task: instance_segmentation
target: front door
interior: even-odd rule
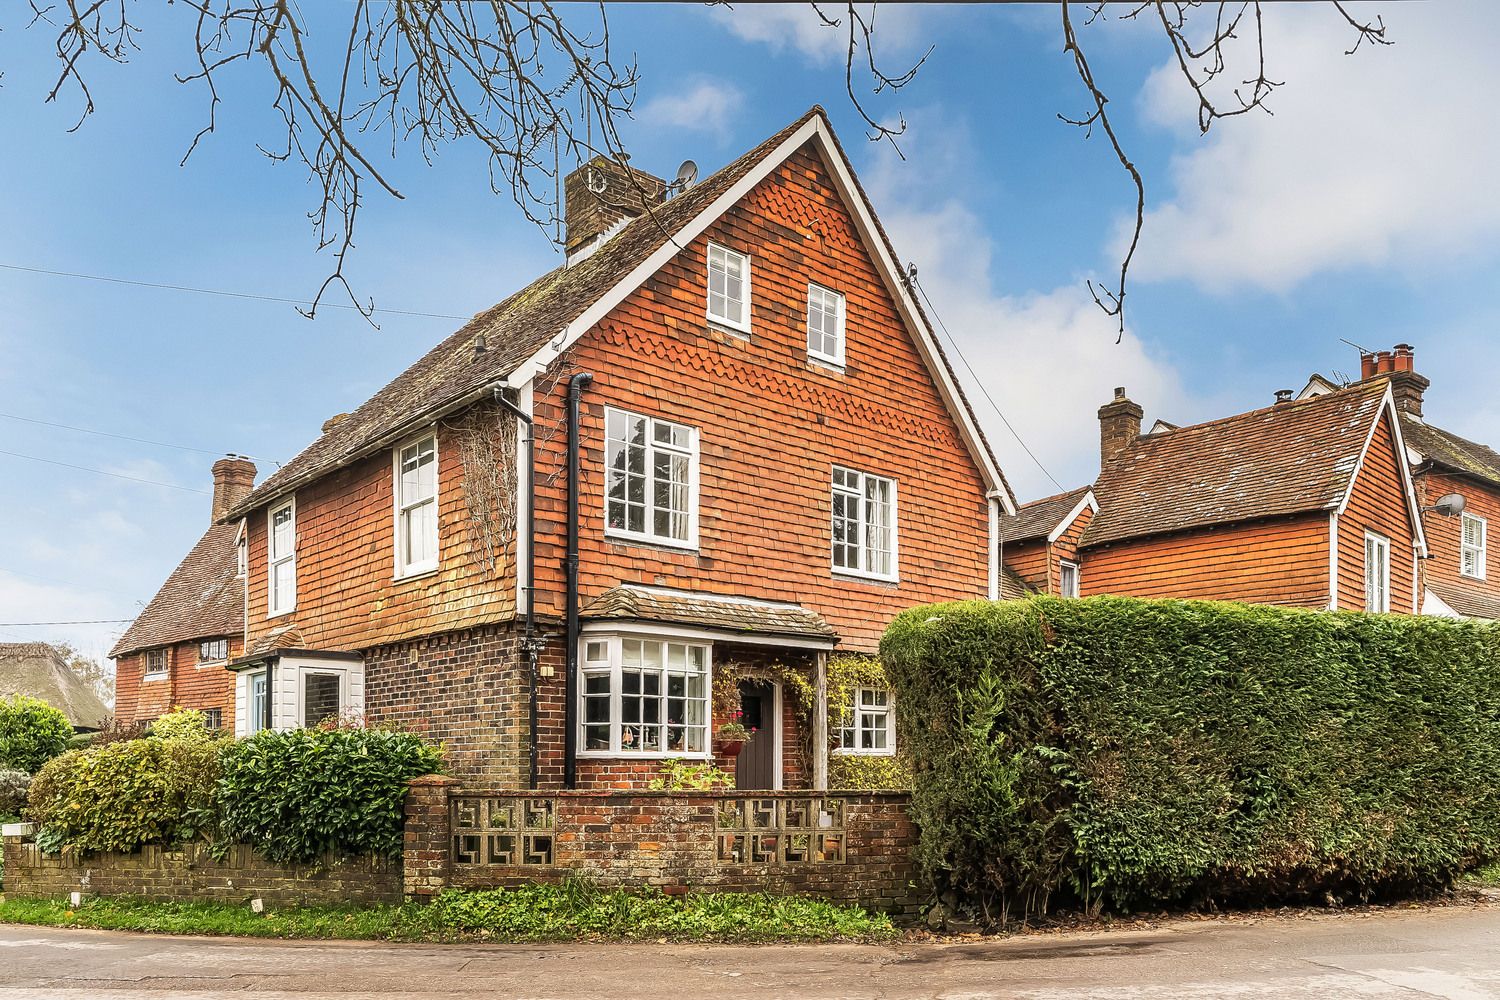
[[[750,680],[741,682],[739,686],[742,722],[753,734],[736,760],[736,787],[742,789],[773,789],[777,787],[776,749],[778,729],[776,686],[771,682]]]

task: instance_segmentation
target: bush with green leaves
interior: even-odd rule
[[[0,773],[0,817],[18,817],[26,805],[28,788],[32,779],[26,772],[4,768]]]
[[[706,791],[735,788],[735,776],[712,763],[703,761],[687,762],[674,758],[664,760],[659,776],[652,779],[648,786],[649,790],[683,791]]]
[[[253,845],[274,862],[312,862],[327,853],[396,855],[401,851],[404,801],[408,780],[441,770],[441,751],[412,734],[378,729],[346,728],[265,732],[223,745],[220,788],[224,832],[229,841]]]
[[[151,723],[146,733],[149,737],[159,739],[185,739],[190,741],[209,743],[224,738],[224,734],[208,729],[207,718],[202,711],[178,707],[172,711],[159,717]]]
[[[133,851],[146,844],[171,844],[213,836],[218,824],[219,749],[212,741],[187,738],[145,738],[109,744],[98,748],[71,751],[48,762],[32,780],[25,817],[45,828],[39,842],[55,845],[65,844],[87,851]]]
[[[44,764],[67,750],[75,730],[61,711],[42,700],[23,695],[0,698],[0,769],[18,770],[33,774]]]
[[[913,817],[921,832],[918,861],[939,892],[954,891],[980,913],[1034,916],[1058,904],[1126,908],[1172,901],[1262,902],[1333,894],[1365,897],[1443,887],[1465,868],[1500,855],[1500,628],[1478,623],[1389,615],[1332,614],[1208,602],[1037,598],[1025,601],[952,603],[911,609],[894,620],[881,643],[882,659],[898,693],[900,734],[914,769]]]

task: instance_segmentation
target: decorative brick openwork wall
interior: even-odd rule
[[[845,792],[596,792],[473,790],[450,778],[428,777],[414,781],[407,802],[404,887],[408,896],[431,896],[445,887],[498,887],[577,876],[608,886],[654,885],[666,891],[753,891],[814,896],[898,913],[912,911],[922,902],[911,857],[917,836],[907,813],[908,795],[895,793]]]
[[[203,844],[191,844],[176,848],[146,847],[133,854],[106,852],[82,856],[69,849],[57,855],[44,855],[28,837],[4,836],[4,891],[11,896],[60,897],[77,891],[93,895],[134,895],[158,901],[209,901],[242,902],[259,897],[271,905],[398,902],[402,897],[401,862],[376,858],[342,859],[331,857],[310,865],[287,865],[270,862],[244,846],[232,847],[222,863],[212,858]]]

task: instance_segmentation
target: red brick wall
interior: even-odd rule
[[[199,667],[199,642],[195,640],[174,645],[168,648],[169,673],[163,678],[144,679],[145,652],[136,653],[116,659],[115,716],[118,725],[128,725],[152,720],[178,707],[202,710],[220,709],[223,726],[232,729],[234,717],[234,678],[221,661]],[[229,655],[231,659],[239,655],[243,647],[242,637],[229,637]]]
[[[1486,579],[1482,580],[1463,575],[1461,571],[1462,518],[1448,518],[1433,512],[1423,514],[1423,525],[1431,558],[1421,562],[1422,581],[1433,580],[1451,587],[1500,599],[1500,551],[1495,548],[1498,533],[1488,540]],[[1422,507],[1434,504],[1441,496],[1456,492],[1465,498],[1466,512],[1485,518],[1489,532],[1500,533],[1500,490],[1471,480],[1429,471],[1417,477],[1417,487]]]
[[[1325,609],[1329,602],[1329,527],[1327,515],[1320,514],[1128,541],[1083,550],[1081,585],[1083,595],[1110,594],[1123,596],[1225,600]]]
[[[1346,610],[1365,610],[1365,530],[1370,530],[1390,538],[1390,611],[1414,614],[1417,607],[1415,544],[1403,491],[1399,459],[1396,453],[1388,416],[1382,416],[1355,481],[1348,506],[1339,518],[1339,554],[1338,559],[1339,607]]]
[[[929,601],[981,597],[988,591],[988,517],[981,476],[961,439],[816,153],[799,152],[628,298],[577,344],[566,360],[596,377],[584,401],[581,503],[582,585],[585,600],[624,581],[800,602],[818,610],[843,636],[842,648],[872,652],[888,620],[905,607]],[[695,553],[605,540],[602,505],[604,406],[608,404],[697,427],[701,438],[700,543]],[[830,504],[831,466],[836,462],[898,480],[899,585],[838,577],[831,570]],[[565,435],[558,434],[539,450],[538,563],[543,608],[561,612],[565,497],[563,476]],[[706,247],[709,240],[751,254],[753,332],[748,339],[709,328],[705,319]],[[809,280],[847,295],[847,368],[841,373],[808,362],[806,347],[806,295]],[[537,405],[538,420],[553,427],[564,418],[566,386],[563,379]]]

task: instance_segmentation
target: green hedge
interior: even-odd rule
[[[44,701],[24,695],[0,697],[0,769],[34,773],[46,762],[67,750],[74,731],[63,712]]]
[[[401,853],[403,812],[407,780],[441,770],[441,752],[415,735],[376,729],[301,729],[284,732],[265,731],[224,746],[220,787],[224,832],[228,840],[254,845],[272,861],[312,862],[328,851],[349,855]]]
[[[954,603],[912,609],[897,617],[882,640],[881,657],[898,693],[900,736],[914,769],[914,817],[921,830],[919,861],[939,892],[951,891],[991,916],[1040,914],[1059,903],[1126,908],[1166,901],[1269,901],[1331,892],[1361,896],[1444,886],[1465,866],[1500,855],[1500,631],[1489,625],[1425,618],[1318,613],[1203,602],[1035,598],[1027,601]]]

